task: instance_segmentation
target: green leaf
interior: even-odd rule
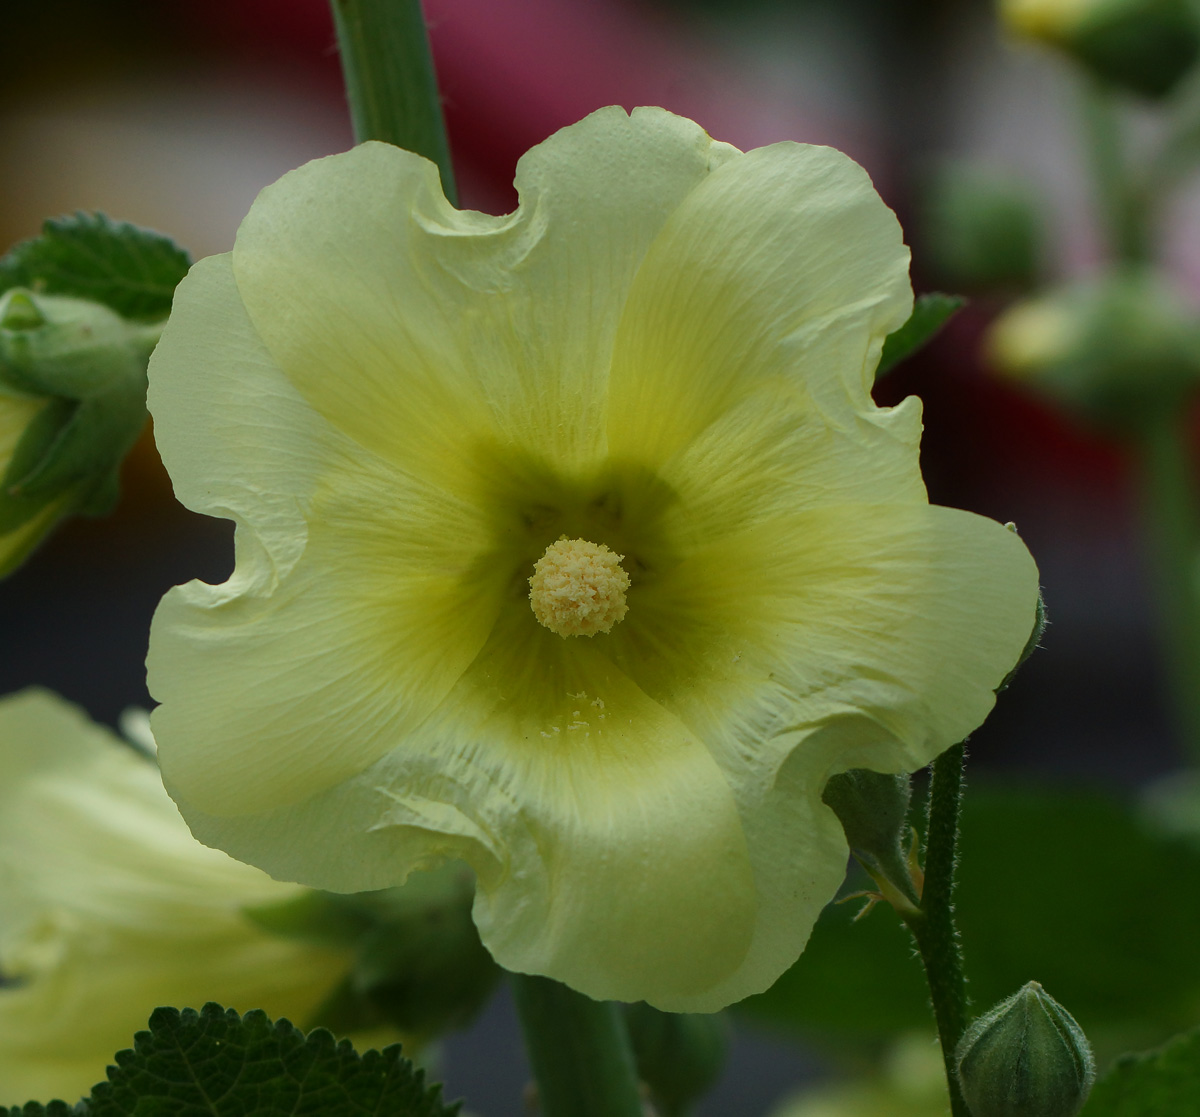
[[[7,1111],[7,1117],[77,1117],[85,1112],[81,1107],[70,1106],[61,1101],[53,1101],[44,1106],[35,1102],[29,1102],[21,1107],[13,1107]]]
[[[1104,1032],[1140,1030],[1148,1043],[1193,1024],[1200,997],[1200,954],[1195,945],[1195,928],[1200,925],[1200,850],[1149,829],[1125,803],[1102,793],[970,786],[964,798],[956,911],[963,939],[970,994],[977,1009],[987,1008],[1030,980],[1040,981],[1072,1014],[1095,1044]],[[827,1034],[872,1044],[899,1032],[931,1026],[922,969],[896,916],[882,904],[860,921],[852,922],[858,903],[826,908],[803,955],[770,991],[741,1003],[740,1011],[809,1036]]]
[[[893,367],[925,346],[966,303],[966,298],[938,293],[930,293],[917,296],[911,316],[904,324],[886,338],[879,363],[875,373],[877,379],[890,371]]]
[[[102,214],[77,213],[72,216],[46,219],[40,236],[17,244],[0,262],[0,293],[18,285],[52,294],[85,298],[102,303],[128,319],[151,321],[165,318],[170,311],[174,289],[190,267],[190,256],[167,236],[123,222],[114,221]]]
[[[134,1049],[119,1052],[108,1078],[72,1111],[56,1101],[43,1109],[35,1103],[9,1111],[12,1117],[131,1117],[331,1117],[456,1117],[458,1105],[446,1106],[440,1099],[440,1086],[426,1086],[423,1073],[402,1057],[399,1045],[358,1055],[348,1040],[338,1042],[322,1028],[305,1035],[284,1019],[273,1023],[260,1009],[241,1015],[211,1002],[201,1010],[158,1008],[150,1018],[149,1031],[137,1034]]]
[[[1200,1117],[1200,1028],[1175,1037],[1156,1051],[1122,1056],[1096,1085],[1083,1111],[1084,1117]]]

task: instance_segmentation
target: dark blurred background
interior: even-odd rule
[[[603,104],[658,104],[696,119],[714,136],[746,148],[785,139],[836,145],[865,165],[909,232],[918,291],[944,284],[923,245],[924,184],[956,160],[1026,183],[1039,199],[1051,244],[1049,276],[1086,272],[1098,253],[1076,119],[1073,75],[1048,53],[1005,41],[985,0],[425,0],[464,206],[500,213],[511,209],[513,166],[523,150]],[[0,42],[0,243],[32,236],[45,215],[90,208],[168,232],[198,256],[227,249],[257,190],[304,161],[352,144],[326,0],[46,0],[8,7]],[[925,402],[924,470],[932,500],[1016,523],[1041,567],[1051,622],[1042,648],[972,743],[972,770],[982,779],[1002,774],[1115,786],[1141,783],[1176,767],[1126,468],[1119,453],[994,377],[978,359],[978,339],[999,302],[975,301],[930,348],[891,375],[876,392],[884,404],[916,392]],[[191,515],[175,503],[148,433],[126,467],[123,502],[111,519],[68,523],[19,574],[0,585],[0,693],[33,683],[51,686],[111,724],[128,705],[149,705],[143,665],[150,614],[167,587],[194,577],[221,581],[232,567],[231,525]],[[526,1074],[509,1006],[502,997],[473,1029],[446,1045],[449,1095],[465,1094],[490,1117],[516,1115]],[[702,1112],[754,1115],[814,1068],[793,1046],[748,1033],[734,1043],[738,1094],[717,1092]],[[1178,276],[1200,294],[1200,250],[1184,205],[1177,216],[1170,263]]]

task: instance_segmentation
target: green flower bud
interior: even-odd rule
[[[1147,96],[1158,97],[1168,93],[1191,67],[1200,53],[1200,28],[1187,0],[1001,0],[1000,11],[1004,23],[1017,34],[1046,42],[1069,54],[1103,80]]]
[[[16,287],[0,297],[0,577],[14,569],[63,516],[73,513],[102,514],[115,502],[119,466],[145,423],[145,368],[159,328],[130,323],[104,306],[80,299],[39,295]]]
[[[889,884],[914,907],[919,903],[902,844],[908,830],[906,822],[911,794],[910,777],[906,774],[885,774],[862,769],[857,769],[833,775],[827,782],[822,795],[823,801],[834,810],[842,824],[850,850],[882,888]]]
[[[947,166],[931,180],[923,198],[922,227],[927,256],[937,282],[949,290],[968,293],[981,292],[1019,293],[1032,289],[1039,279],[1045,254],[1043,224],[1032,196],[1026,185],[965,166]]]
[[[1014,995],[998,1004],[974,1022],[962,1037],[955,1054],[960,1089],[974,1117],[1075,1117],[1083,1105],[1095,1080],[1095,1066],[1089,1043],[1073,1017],[1035,982],[1030,982]]]
[[[1003,374],[1026,383],[1099,428],[1120,432],[1136,429],[1149,415],[1180,409],[1200,384],[1200,323],[1158,279],[1140,274],[1113,274],[1098,281],[1065,287],[1010,308],[994,322],[984,344],[993,366]]]
[[[353,894],[310,892],[283,904],[247,910],[253,921],[279,935],[322,946],[353,951],[354,962],[347,980],[317,1015],[316,1022],[340,1034],[391,1024],[419,1044],[449,1029],[466,1024],[484,1003],[499,979],[500,970],[481,943],[471,916],[475,880],[469,868],[456,861],[434,870],[414,873],[403,887]]]
[[[690,1112],[691,1104],[704,1095],[716,1081],[724,1065],[728,1050],[729,1026],[721,1014],[686,1014],[666,1013],[640,1002],[625,1006],[625,1015],[640,1079],[650,1088],[657,1111],[663,1117]]]

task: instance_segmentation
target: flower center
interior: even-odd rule
[[[619,562],[625,557],[615,554],[607,546],[582,539],[568,539],[564,536],[549,546],[535,565],[533,576],[529,578],[531,606],[537,621],[561,636],[587,636],[609,632],[627,613],[626,593],[631,581]]]

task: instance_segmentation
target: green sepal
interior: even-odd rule
[[[44,325],[46,320],[28,292],[18,291],[13,292],[0,315],[0,327],[6,330],[19,331],[36,329]]]
[[[930,293],[917,296],[911,316],[900,328],[887,336],[875,374],[876,378],[883,376],[899,363],[923,348],[966,303],[965,298],[937,293]]]
[[[246,914],[271,932],[334,948],[351,949],[354,959],[347,977],[316,1013],[314,1021],[341,1033],[388,1024],[422,1041],[469,1022],[488,999],[502,973],[480,941],[471,915],[475,878],[462,863],[450,863],[437,869],[415,873],[403,887],[347,895],[313,892],[280,905],[247,909]]]
[[[159,1007],[150,1018],[148,1031],[136,1034],[133,1050],[118,1052],[107,1078],[72,1110],[61,1102],[12,1108],[9,1117],[127,1117],[131,1114],[168,1117],[355,1117],[368,1113],[378,1117],[456,1117],[459,1107],[442,1103],[439,1086],[426,1084],[423,1072],[402,1056],[399,1044],[359,1055],[348,1040],[337,1042],[329,1032],[319,1028],[306,1035],[285,1019],[273,1022],[259,1009],[240,1015],[211,1002],[200,1011]]]
[[[1177,1036],[1156,1050],[1121,1056],[1097,1083],[1084,1111],[1084,1117],[1196,1117],[1200,1112],[1200,1027]]]
[[[36,470],[49,454],[78,407],[78,402],[53,397],[38,413],[25,430],[7,467],[0,476],[0,537],[13,531],[34,516],[48,503],[52,496],[20,491],[20,481]]]
[[[1048,623],[1047,613],[1043,594],[1039,588],[1035,611],[1034,624],[1029,638],[1013,668],[1009,671],[995,691],[997,695],[1004,691],[1013,681],[1020,669],[1040,646],[1041,641]],[[1007,525],[1015,532],[1015,525]]]
[[[101,515],[116,503],[120,466],[146,423],[146,365],[160,328],[131,323],[103,305],[72,297],[37,294],[26,288],[12,288],[0,297],[0,408],[39,402],[7,461],[0,461],[0,577],[14,570],[61,518],[73,514]]]
[[[624,1013],[639,1077],[650,1089],[657,1113],[664,1117],[681,1117],[691,1111],[691,1106],[715,1084],[724,1066],[728,1052],[730,1029],[728,1021],[722,1014],[681,1014],[664,1012],[644,1003],[625,1005]]]
[[[911,780],[907,774],[887,774],[856,768],[830,777],[822,793],[822,799],[838,816],[853,854],[882,889],[889,885],[899,893],[899,897],[885,896],[894,903],[916,908],[920,901],[908,864],[903,842],[909,833],[907,821],[911,795]]]
[[[165,235],[121,221],[115,221],[100,213],[79,213],[45,220],[41,235],[18,244],[0,261],[0,293],[14,287],[27,287],[47,294],[73,296],[101,303],[123,317],[137,321],[155,321],[168,316],[175,287],[188,271],[190,255]]]
[[[69,488],[81,490],[81,510],[88,510],[95,493],[104,493],[96,511],[103,512],[111,508],[112,474],[136,441],[146,421],[145,389],[135,384],[131,389],[117,390],[80,400],[41,457],[27,472],[6,477],[7,490],[14,495],[44,502]]]

